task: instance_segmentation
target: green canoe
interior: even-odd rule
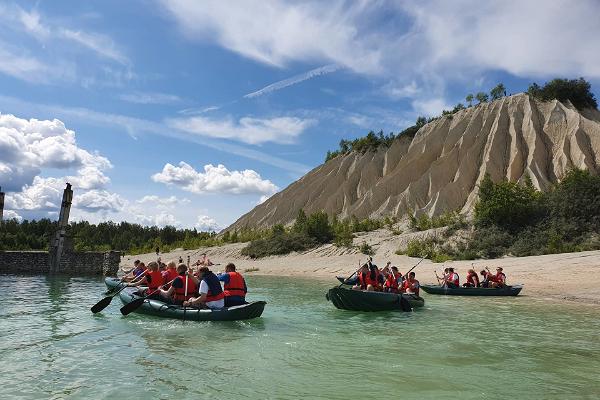
[[[517,296],[521,291],[524,285],[519,285],[507,286],[503,288],[464,287],[450,288],[437,285],[421,285],[420,288],[428,294],[441,295],[471,296]]]
[[[106,277],[105,280],[105,284],[109,290],[113,290],[121,287],[125,285],[125,283],[121,282],[119,278],[113,277]]]
[[[176,319],[183,319],[193,321],[226,321],[245,320],[259,317],[262,315],[266,302],[262,301],[251,302],[243,305],[219,309],[201,309],[189,307],[185,309],[185,315],[183,306],[168,304],[159,300],[155,300],[147,299],[141,306],[134,311],[141,314],[151,315],[160,317]],[[136,299],[140,298],[135,287],[120,292],[119,297],[125,305]]]
[[[327,292],[326,297],[336,308],[340,309],[356,311],[379,311],[402,310],[408,311],[413,308],[424,306],[424,299],[418,296],[411,294],[400,294],[354,290],[342,287],[333,287]]]

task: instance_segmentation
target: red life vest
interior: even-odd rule
[[[454,272],[450,275],[449,280],[449,282],[453,283],[454,285],[459,286],[459,275],[455,272]]]
[[[504,284],[506,281],[506,275],[502,272],[498,272],[495,276],[495,282]]]
[[[382,286],[379,279],[381,273],[377,270],[375,275],[375,279],[371,279],[371,273],[370,271],[362,274],[359,274],[359,282],[361,283],[361,287],[362,289],[366,289],[368,285],[372,285],[375,289],[380,291],[382,290]]]
[[[167,269],[165,272],[165,282],[170,282],[175,279],[178,275],[177,270],[175,269]]]
[[[468,274],[466,280],[468,281],[466,282],[476,287],[479,287],[480,285],[479,279],[476,273],[474,274]]]
[[[155,271],[145,270],[144,275],[148,284],[148,287],[149,291],[154,291],[163,285],[163,283],[164,283],[162,274],[160,270]]]
[[[234,272],[228,272],[229,278],[229,282],[224,284],[224,297],[232,296],[236,296],[245,297],[246,293],[246,287],[244,279],[240,273]]]
[[[181,288],[174,287],[173,299],[177,301],[186,301],[190,298],[195,296],[197,291],[197,286],[193,280],[185,275],[177,275],[182,281],[183,284]],[[187,277],[187,297],[185,292],[186,278]]]
[[[394,274],[396,273],[390,273],[386,278],[385,284],[384,284],[386,288],[391,289],[389,290],[397,294],[398,290],[398,280],[401,276],[400,274],[396,275]]]
[[[403,292],[405,292],[409,290],[416,295],[419,296],[419,292],[420,288],[419,286],[419,282],[416,280],[411,283],[407,278],[404,282],[403,287]]]
[[[202,280],[205,281],[208,287],[208,290],[206,298],[206,302],[218,301],[219,300],[224,299],[225,295],[221,287],[221,283],[220,282],[215,274],[209,271],[203,275]]]

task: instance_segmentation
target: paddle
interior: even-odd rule
[[[125,316],[134,311],[142,305],[145,301],[147,299],[155,293],[159,291],[160,287],[143,297],[134,300],[120,308],[120,312]],[[171,284],[176,278],[174,279],[162,286],[165,286]]]
[[[339,288],[344,284],[350,280],[360,269],[361,267],[361,263],[359,259],[359,267],[351,276],[347,278],[342,282],[340,284],[338,287]]]
[[[93,306],[92,305],[91,310],[94,314],[99,312],[106,308],[111,302],[113,298],[125,288],[128,286],[126,284],[113,294],[109,296],[105,297]]]
[[[424,260],[426,256],[423,256],[419,261],[419,262],[412,267],[407,273],[403,275],[403,279],[413,270]]]

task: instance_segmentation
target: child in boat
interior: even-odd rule
[[[488,271],[484,270],[480,271],[480,273],[482,277],[482,281],[481,279],[480,287],[487,288],[490,286],[490,275],[491,275]]]
[[[165,283],[165,284],[172,281],[173,280],[178,276],[177,270],[177,266],[176,261],[172,260],[168,262],[167,267],[165,271],[163,271],[163,279]]]
[[[224,307],[224,300],[225,294],[221,286],[221,284],[217,276],[207,267],[201,267],[198,271],[198,278],[192,274],[189,276],[192,281],[199,286],[198,292],[199,296],[191,298],[183,303],[184,306],[196,306],[205,307],[213,309],[219,309]]]
[[[448,287],[449,288],[455,288],[459,287],[459,275],[453,270],[455,269],[451,267],[449,268],[448,269],[448,274],[445,276],[444,281],[444,286]]]
[[[134,268],[123,277],[122,280],[124,282],[130,282],[134,280],[140,276],[146,269],[146,267],[144,263],[139,260],[135,260],[134,263]]]
[[[384,281],[383,276],[374,264],[364,264],[361,268],[358,273],[358,284],[352,288],[356,290],[377,291],[382,291]]]

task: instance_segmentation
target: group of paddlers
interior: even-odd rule
[[[244,278],[237,270],[233,263],[226,264],[224,273],[215,274],[208,268],[214,264],[203,253],[201,259],[189,267],[180,258],[179,263],[171,261],[165,264],[159,260],[150,262],[146,265],[138,260],[134,261],[134,268],[121,279],[129,286],[146,286],[147,288],[144,294],[148,298],[160,300],[166,303],[203,308],[215,309],[246,304],[245,297],[247,292],[247,288]]]
[[[490,270],[486,266],[486,269],[480,271],[480,275],[482,276],[481,281],[477,273],[474,269],[469,269],[466,278],[466,282],[461,285],[464,287],[502,288],[506,286],[506,276],[503,272],[503,268],[501,267],[496,268],[496,274],[492,274]],[[460,278],[457,272],[455,272],[454,268],[444,268],[444,273],[441,277],[436,274],[439,284],[445,287],[452,288],[456,288],[460,287]]]
[[[392,293],[403,293],[419,295],[419,281],[415,279],[416,274],[412,271],[405,275],[399,272],[398,268],[394,266],[388,261],[387,265],[381,270],[372,262],[372,258],[369,258],[369,261],[361,266],[357,272],[357,278],[356,283],[353,287],[354,290],[376,291]]]

